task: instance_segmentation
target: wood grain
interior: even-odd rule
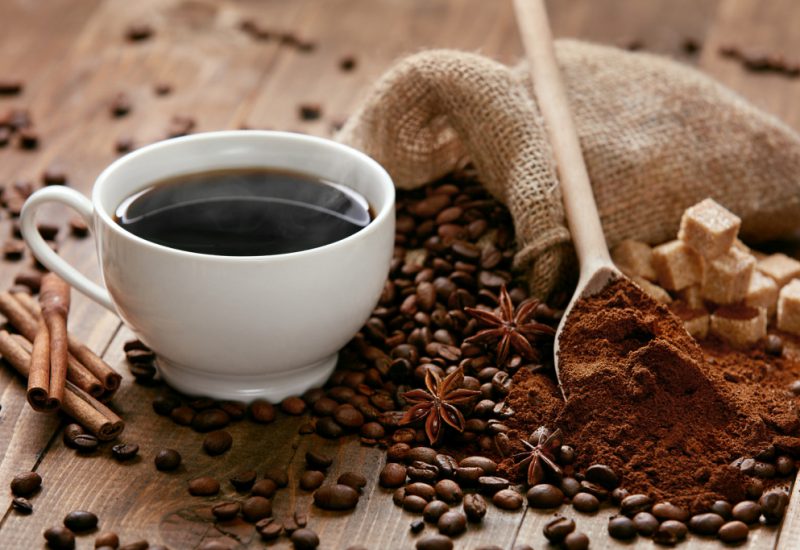
[[[74,187],[88,194],[95,176],[116,157],[112,146],[118,136],[129,135],[140,145],[162,138],[172,115],[193,115],[202,131],[249,125],[330,135],[333,126],[351,111],[370,84],[400,56],[433,46],[476,50],[511,64],[523,56],[510,2],[473,0],[307,0],[261,2],[240,0],[84,0],[0,1],[0,75],[20,75],[28,84],[21,98],[0,98],[0,111],[10,106],[29,106],[45,140],[39,153],[27,153],[10,146],[0,150],[0,184],[19,178],[36,179],[52,162],[65,165]],[[114,317],[75,292],[69,328],[126,376],[114,405],[128,423],[123,440],[140,444],[140,458],[124,466],[110,459],[110,446],[84,458],[62,444],[57,419],[34,414],[24,403],[24,386],[5,369],[0,370],[0,482],[5,483],[16,473],[36,468],[44,478],[43,490],[33,498],[35,513],[25,518],[10,510],[7,490],[1,496],[0,548],[26,548],[42,544],[41,532],[75,508],[91,509],[101,517],[100,529],[117,531],[124,543],[143,538],[175,548],[195,548],[204,540],[219,539],[233,548],[263,547],[252,527],[240,521],[216,525],[208,519],[211,502],[240,498],[226,481],[234,473],[248,468],[287,467],[291,484],[274,499],[275,517],[286,518],[296,510],[309,514],[309,525],[321,535],[325,549],[363,544],[370,548],[411,548],[416,538],[408,529],[413,516],[393,506],[390,493],[375,485],[383,460],[383,451],[361,445],[353,436],[337,443],[297,432],[305,419],[281,416],[278,422],[265,426],[242,421],[231,426],[235,447],[222,457],[207,457],[200,449],[203,436],[152,413],[151,400],[166,388],[146,388],[133,383],[124,363],[121,344],[132,336]],[[555,34],[617,44],[638,40],[648,49],[694,63],[797,128],[800,124],[797,80],[743,73],[739,66],[716,55],[717,45],[733,39],[785,51],[800,51],[793,25],[800,11],[792,0],[778,0],[765,6],[755,0],[661,0],[641,3],[624,0],[551,0],[548,5]],[[309,448],[334,455],[329,482],[348,469],[358,470],[370,480],[354,514],[335,514],[314,508],[309,495],[296,487]],[[503,512],[492,506],[484,522],[456,540],[456,549],[473,549],[490,543],[509,549],[516,542],[547,549],[541,529],[553,511]],[[795,496],[779,540],[777,527],[753,530],[746,548],[794,548],[800,537],[800,500]],[[254,41],[236,27],[247,16],[271,29],[292,31],[317,43],[313,52],[301,52],[272,41]],[[592,548],[653,548],[649,539],[621,545],[606,537],[607,507],[589,517],[566,507],[561,511],[575,518],[579,528],[592,536]],[[99,277],[92,240],[75,240],[61,235],[62,255],[92,277]],[[223,481],[223,495],[216,500],[188,496],[186,481],[204,473]],[[178,449],[188,460],[176,473],[159,473],[152,465],[153,456],[162,446]],[[124,27],[137,20],[151,23],[157,32],[152,40],[133,44],[123,40]],[[129,116],[117,119],[109,116],[108,103],[120,90],[129,94],[135,107]],[[301,102],[319,102],[323,107],[322,119],[305,123],[296,112]],[[4,289],[30,258],[18,264],[2,263],[0,283]],[[688,36],[705,45],[700,56],[686,54],[682,44]],[[339,70],[339,60],[350,53],[356,55],[357,67],[352,73]],[[163,98],[152,93],[154,82],[170,82],[175,92]],[[44,215],[63,224],[71,214],[55,208]],[[692,548],[721,548],[715,541],[693,538]],[[79,537],[79,548],[92,548],[92,535]],[[0,219],[0,234],[7,235],[11,223]],[[273,547],[290,548],[283,538]]]

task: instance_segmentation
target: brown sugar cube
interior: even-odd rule
[[[771,278],[763,274],[756,269],[752,275],[745,300],[745,305],[752,307],[766,307],[769,318],[775,314],[777,307],[778,295],[779,289],[776,282]]]
[[[689,334],[696,339],[705,339],[708,333],[710,318],[708,311],[704,308],[695,308],[682,301],[675,301],[670,305],[670,309],[683,323],[684,327]]]
[[[646,243],[630,239],[628,239],[619,243],[612,251],[612,259],[620,270],[631,278],[637,277],[641,277],[650,281],[657,281],[657,275],[652,262],[652,248]]]
[[[756,261],[752,256],[732,247],[727,253],[707,263],[703,278],[702,294],[705,299],[720,304],[731,304],[745,300],[752,276],[755,269]]]
[[[678,292],[679,297],[689,308],[696,309],[705,309],[705,303],[702,296],[702,287],[699,283],[685,288]]]
[[[740,218],[729,211],[712,199],[708,198],[687,209],[682,216],[678,238],[693,248],[707,259],[713,259],[727,252],[734,243],[741,224]]]
[[[767,321],[767,309],[762,307],[755,308],[747,306],[738,305],[736,306],[723,306],[717,309],[711,316],[710,329],[711,333],[725,341],[733,347],[745,349],[750,347],[766,335]]]
[[[675,240],[658,246],[653,249],[653,265],[656,271],[660,285],[668,290],[680,290],[694,284],[701,282],[703,274],[703,258],[681,240]]]
[[[794,279],[781,289],[779,295],[777,313],[777,326],[781,330],[795,334],[800,335],[800,279]]]
[[[772,278],[777,282],[779,289],[795,278],[800,277],[800,261],[794,259],[782,253],[779,253],[770,255],[763,259],[758,261],[757,268],[760,272]]]
[[[641,277],[633,276],[632,280],[641,287],[642,290],[652,298],[658,302],[667,304],[672,302],[672,298],[666,290],[659,286]]]

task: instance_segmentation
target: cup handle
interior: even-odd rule
[[[36,227],[35,218],[36,213],[41,206],[48,202],[56,202],[61,203],[73,209],[81,216],[88,227],[94,230],[94,222],[93,217],[94,209],[90,200],[76,190],[59,186],[40,189],[31,195],[26,201],[21,212],[21,230],[24,240],[31,249],[34,255],[44,266],[64,279],[68,283],[87,296],[113,313],[118,314],[107,291],[103,288],[90,280],[62,258],[48,246]]]

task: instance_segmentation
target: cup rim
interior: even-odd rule
[[[286,259],[308,256],[337,248],[366,237],[378,230],[393,212],[395,201],[395,187],[390,175],[377,161],[357,149],[329,139],[300,133],[268,130],[225,130],[199,133],[160,141],[145,146],[123,156],[113,162],[102,171],[95,181],[92,191],[92,201],[95,212],[111,230],[120,236],[152,249],[184,257],[209,261],[241,262],[264,261],[280,261]],[[342,153],[354,157],[360,162],[366,163],[378,173],[380,184],[387,188],[387,199],[370,223],[358,231],[342,239],[318,247],[287,253],[267,255],[237,256],[198,253],[170,247],[149,241],[126,230],[113,221],[109,213],[101,207],[100,190],[119,168],[165,146],[194,141],[207,141],[242,137],[258,137],[312,143],[325,147],[337,149]]]

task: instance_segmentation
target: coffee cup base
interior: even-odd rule
[[[161,376],[169,386],[187,395],[210,397],[215,399],[240,401],[248,403],[258,399],[264,399],[273,403],[277,403],[292,395],[300,395],[310,388],[322,386],[332,373],[337,363],[338,352],[317,362],[281,372],[256,375],[237,375],[230,373],[212,373],[177,364],[159,356],[156,361]]]

